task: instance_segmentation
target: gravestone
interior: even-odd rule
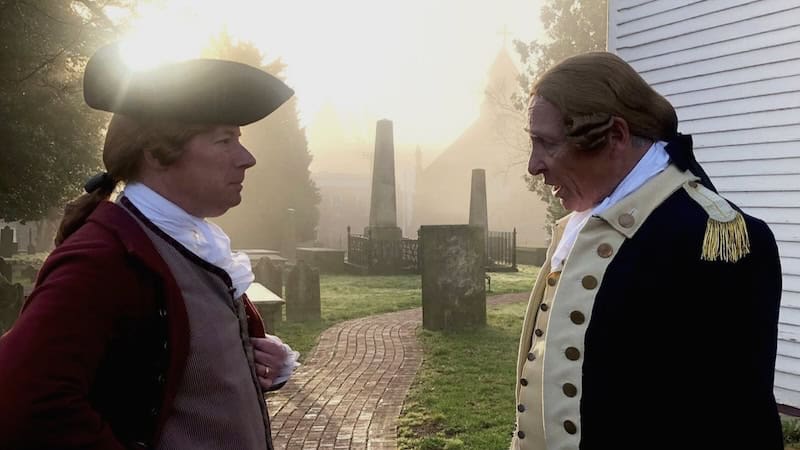
[[[289,270],[285,288],[286,310],[286,319],[293,322],[321,320],[320,290],[319,271],[309,266],[303,261],[299,261]]]
[[[29,254],[33,254],[37,252],[37,248],[34,242],[33,231],[33,227],[29,227],[28,232],[28,238],[27,253]]]
[[[280,297],[283,297],[283,273],[282,265],[274,264],[271,259],[265,257],[260,259],[254,269],[255,281],[263,285],[268,289]]]
[[[24,299],[23,286],[17,283],[13,284],[6,279],[5,276],[0,276],[0,336],[9,329],[18,317]]]
[[[281,256],[285,258],[292,263],[296,261],[296,227],[295,210],[290,208],[286,212],[286,220],[284,225],[284,229],[281,252]]]
[[[11,257],[16,253],[17,249],[17,244],[14,240],[14,230],[6,224],[0,231],[0,257]]]
[[[477,226],[463,225],[422,225],[419,232],[421,253],[423,328],[430,330],[472,329],[486,324],[485,257],[486,249],[483,229]]]
[[[11,264],[7,262],[2,258],[0,256],[0,274],[4,277],[7,282],[13,282],[13,268]]]

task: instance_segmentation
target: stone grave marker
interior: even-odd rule
[[[0,276],[0,336],[10,328],[19,315],[24,299],[23,286],[18,283],[15,284],[8,281],[4,276]]]
[[[279,265],[273,262],[270,258],[265,257],[260,259],[254,269],[255,281],[263,285],[268,289],[280,297],[283,297],[283,272],[282,265]]]
[[[0,257],[10,257],[14,255],[17,251],[17,244],[14,240],[14,230],[10,226],[6,225],[0,231]]]
[[[484,231],[481,227],[466,225],[422,225],[420,229],[420,247],[421,251],[423,328],[430,330],[472,329],[486,324],[485,257],[485,246]]]
[[[287,281],[285,288],[286,310],[286,319],[293,322],[304,321],[313,321],[321,319],[320,288],[319,271],[311,267],[301,260],[296,263],[288,272]]]

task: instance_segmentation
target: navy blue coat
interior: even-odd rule
[[[585,338],[581,411],[581,449],[591,450],[671,448],[680,449],[736,448],[762,450],[783,448],[781,427],[773,392],[773,383],[781,284],[781,272],[777,246],[773,234],[764,222],[744,214],[752,252],[737,262],[704,261],[699,258],[709,215],[681,188],[653,211],[633,237],[625,241],[609,266],[597,294]]]

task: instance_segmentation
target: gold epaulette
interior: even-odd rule
[[[696,181],[685,182],[683,186],[689,196],[693,199],[706,211],[709,216],[704,237],[701,259],[707,261],[716,261],[735,262],[750,253],[750,244],[745,220],[741,213],[736,210],[721,196]]]

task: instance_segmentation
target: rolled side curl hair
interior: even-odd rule
[[[103,150],[103,161],[107,172],[96,175],[88,180],[85,186],[86,193],[67,203],[64,209],[64,215],[56,235],[55,244],[59,245],[70,235],[79,229],[98,205],[109,198],[119,182],[135,181],[138,177],[145,152],[149,152],[163,165],[169,165],[175,162],[183,152],[185,144],[194,136],[213,129],[213,125],[197,124],[188,124],[158,120],[148,120],[115,114],[110,121]]]
[[[581,149],[589,150],[598,148],[605,144],[615,116],[624,119],[627,123],[632,135],[651,140],[668,140],[677,133],[677,115],[671,104],[647,84],[633,68],[616,55],[606,52],[590,52],[568,58],[545,72],[535,83],[531,91],[531,97],[540,96],[557,107],[563,115],[567,141]]]

